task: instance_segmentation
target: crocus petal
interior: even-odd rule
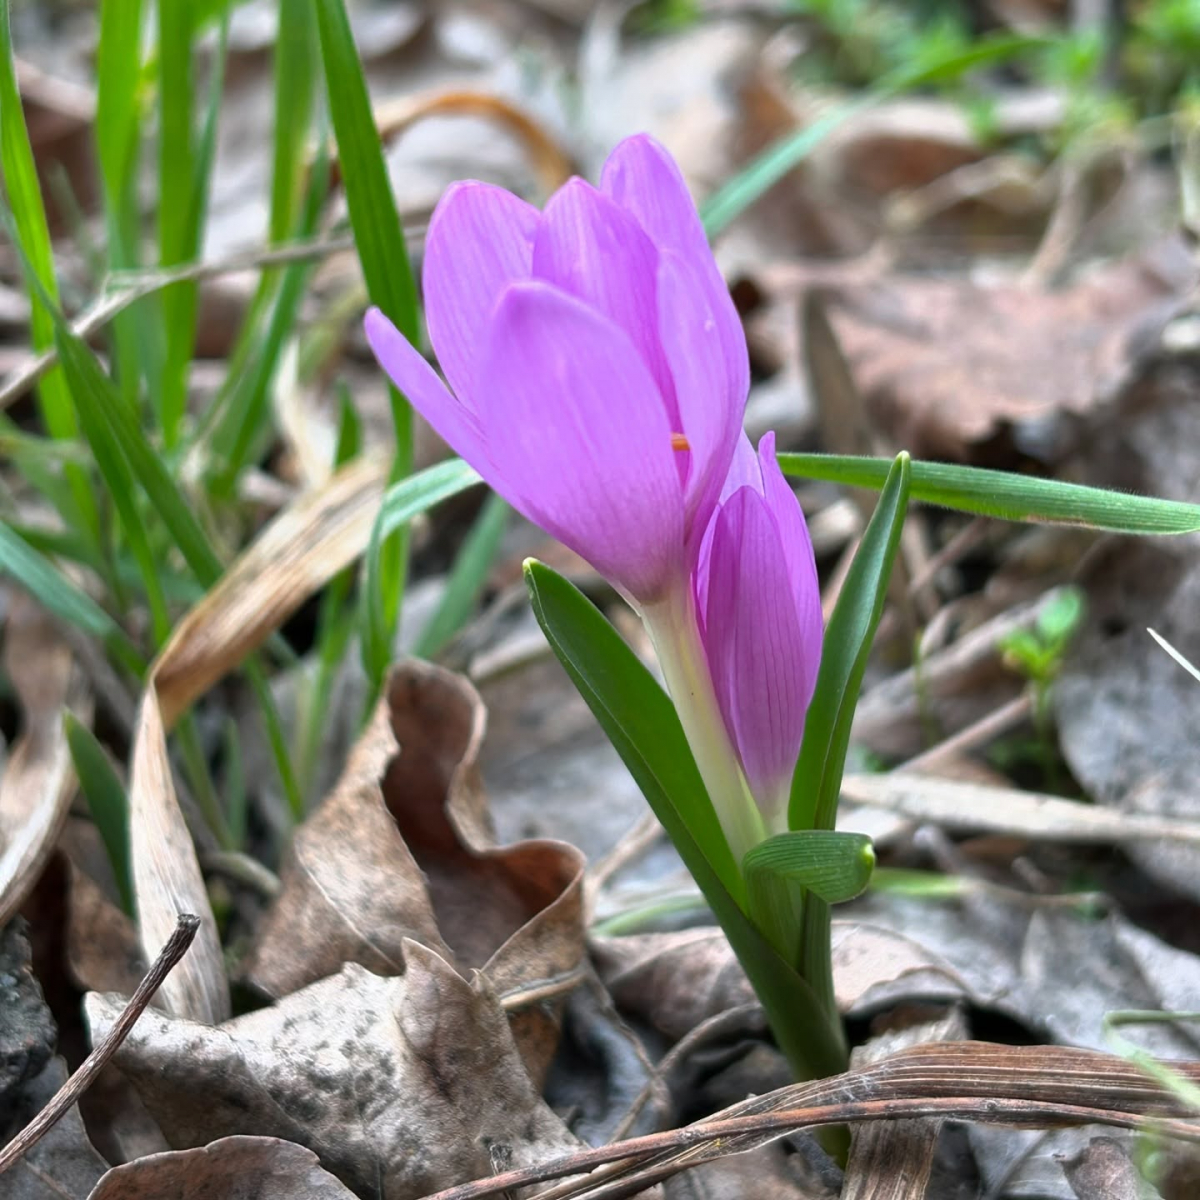
[[[800,629],[802,648],[799,658],[804,684],[805,705],[810,703],[815,687],[823,640],[823,618],[821,609],[819,583],[811,538],[798,501],[780,469],[775,452],[775,433],[769,432],[760,439],[758,465],[761,473],[764,498],[777,526]]]
[[[601,190],[632,215],[659,248],[674,250],[696,266],[718,329],[724,357],[724,378],[730,403],[744,403],[749,387],[749,362],[743,326],[711,253],[697,210],[676,163],[664,147],[648,135],[639,134],[622,141],[609,156],[602,171]]]
[[[438,204],[428,229],[423,272],[423,287],[430,338],[440,364],[453,390],[466,405],[474,406],[474,373],[486,322],[504,288],[515,280],[530,277],[534,238],[540,216],[536,209],[505,190],[473,180],[452,185]]]
[[[504,494],[531,519],[588,560],[599,571],[639,600],[653,600],[683,572],[683,502],[666,410],[649,369],[627,334],[609,319],[563,291],[539,280],[509,286],[490,324],[483,361],[489,396],[481,418],[490,456],[499,472],[516,486]]]
[[[741,429],[744,403],[729,404],[724,379],[724,358],[717,325],[693,264],[669,249],[660,253],[657,287],[658,337],[673,379],[682,432],[687,436],[692,467],[686,478],[685,503],[686,519],[697,540],[702,535],[727,473]]]
[[[494,471],[476,416],[451,394],[428,363],[378,308],[372,307],[365,315],[364,327],[368,343],[380,364],[396,386],[449,446],[473,467],[498,491],[504,491],[504,485]]]
[[[777,526],[762,496],[746,486],[734,493],[718,512],[712,547],[705,641],[710,670],[724,720],[734,742],[748,780],[757,797],[775,795],[792,772],[802,738],[807,701],[804,675],[797,667],[805,648]]]
[[[633,217],[585,181],[574,177],[549,200],[536,235],[533,253],[533,274],[581,300],[609,318],[626,332],[641,354],[655,380],[672,419],[672,431],[681,432],[671,376],[658,340],[658,308],[656,300],[657,249]]]
[[[741,431],[736,439],[732,456],[724,482],[719,495],[719,503],[724,503],[737,491],[744,487],[751,487],[757,492],[762,492],[762,474],[758,458],[745,432]],[[705,626],[709,589],[708,583],[711,560],[711,548],[717,525],[715,513],[709,519],[696,552],[693,570],[694,594],[702,632]]]

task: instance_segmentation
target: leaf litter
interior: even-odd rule
[[[484,590],[484,611],[441,655],[445,665],[400,661],[362,723],[366,687],[353,645],[338,666],[313,808],[284,840],[266,752],[233,673],[292,624],[366,547],[387,468],[369,454],[333,470],[336,354],[315,377],[293,360],[273,398],[290,456],[266,457],[222,580],[178,620],[122,733],[111,686],[57,625],[5,589],[5,671],[20,711],[0,785],[0,908],[6,921],[23,906],[37,945],[60,936],[65,993],[40,949],[34,963],[51,1002],[25,1058],[6,1140],[67,1078],[69,1045],[81,1008],[101,1038],[183,910],[201,917],[201,935],[116,1055],[126,1085],[107,1114],[71,1112],[2,1183],[18,1196],[415,1196],[580,1154],[584,1143],[673,1129],[787,1081],[749,986],[666,841],[642,829],[643,801],[529,620],[513,614],[511,583],[532,536],[512,522]],[[914,664],[903,594],[886,620],[856,724],[857,771],[845,780],[845,827],[875,830],[884,866],[922,872],[911,890],[878,888],[842,910],[834,931],[836,991],[857,1042],[970,1034],[921,1066],[910,1100],[972,1077],[980,1100],[950,1113],[986,1121],[986,1100],[1041,1087],[1043,1127],[1093,1079],[1134,1124],[1153,1097],[1118,1059],[1059,1059],[1076,1047],[1107,1050],[1105,1017],[1116,1009],[1200,1009],[1196,938],[1195,684],[1147,639],[1149,623],[1192,659],[1194,546],[991,528],[971,542],[957,517],[920,512],[904,552],[923,636]],[[745,314],[756,372],[749,420],[771,422],[786,447],[851,451],[823,405],[802,316],[818,297],[858,398],[849,435],[868,447],[1041,472],[1194,500],[1194,250],[1156,235],[1176,225],[1173,167],[1127,150],[1033,165],[1028,147],[1061,128],[1070,103],[1057,85],[998,89],[989,136],[946,94],[891,100],[860,113],[736,222],[717,245]],[[829,97],[806,80],[813,26],[737,3],[653,34],[587,5],[512,3],[484,6],[350,6],[410,234],[451,179],[479,175],[541,199],[570,162],[589,172],[619,136],[645,127],[672,146],[698,195],[709,195],[758,149],[812,121]],[[1097,1126],[1046,1135],[972,1124],[969,1138],[937,1116],[879,1122],[846,1175],[794,1126],[643,1169],[671,1195],[1098,1197],[1151,1196],[1138,1140]],[[216,172],[204,257],[262,246],[274,4],[254,2],[235,9]],[[180,718],[199,712],[211,760],[222,756],[211,730],[239,713],[258,875],[218,856],[172,753]],[[65,707],[102,736],[128,770],[135,918],[123,913],[102,862],[88,852],[61,720]],[[38,155],[86,181],[91,95],[22,67]],[[1088,612],[1042,710],[1001,644],[1036,628],[1063,583],[1084,588]],[[418,557],[405,628],[435,606],[449,554],[473,508],[438,510],[413,534]],[[229,352],[251,289],[242,279],[204,282],[196,383]],[[828,582],[860,526],[844,496],[818,484],[802,489]],[[358,293],[357,268],[345,250],[323,262],[304,307],[314,327]],[[390,429],[382,384],[360,368],[353,337],[340,362],[365,429]],[[1131,1035],[1154,1054],[1195,1061],[1197,1031],[1182,1021]],[[69,23],[58,73],[90,79],[87,21]],[[131,1153],[115,1131],[134,1106],[170,1150]],[[1173,1153],[1154,1176],[1163,1200],[1191,1194],[1186,1153]],[[904,1057],[859,1070],[847,1087],[868,1097],[903,1069]],[[62,869],[65,918],[51,915],[36,884]],[[56,72],[36,14],[22,17],[41,72]],[[908,1144],[919,1152],[909,1179],[885,1168]],[[86,280],[68,236],[58,238],[65,267]],[[275,689],[304,676],[304,662],[275,670]],[[10,515],[28,518],[33,500],[18,485]],[[580,575],[619,623],[616,599]],[[17,292],[5,336],[28,312]],[[591,920],[634,932],[589,933]],[[1004,1042],[1040,1042],[1027,1057]],[[441,453],[426,429],[420,454]]]

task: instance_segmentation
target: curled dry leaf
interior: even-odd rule
[[[148,1009],[118,1052],[115,1062],[130,1079],[174,1148],[196,1147],[238,1133],[295,1141],[319,1154],[323,1166],[367,1200],[403,1200],[509,1167],[536,1163],[576,1147],[575,1141],[530,1083],[499,1000],[482,973],[467,982],[439,955],[411,941],[402,946],[406,974],[386,979],[353,965],[266,1008],[213,1028]],[[118,997],[92,993],[85,1002],[94,1041],[104,1036],[123,1005]]]
[[[972,445],[988,438],[1001,423],[1040,422],[1064,414],[1083,414],[1109,401],[1140,370],[1140,357],[1186,295],[1195,274],[1183,255],[1163,251],[1161,263],[1145,257],[1128,259],[1059,292],[1044,292],[1012,285],[982,286],[962,280],[913,278],[839,290],[829,313],[870,411],[895,442],[920,457],[964,458]]]
[[[270,1200],[353,1200],[354,1194],[334,1176],[322,1168],[316,1155],[304,1147],[277,1138],[232,1136],[198,1148],[151,1155],[109,1170],[90,1194],[87,1200],[236,1200],[241,1197]]]
[[[90,703],[76,674],[70,650],[59,637],[51,620],[21,597],[13,600],[5,638],[5,669],[15,689],[22,712],[22,731],[9,756],[0,781],[0,926],[11,918],[39,877],[65,819],[75,784],[63,723],[64,712],[69,707],[85,720],[90,719]]]
[[[1092,1139],[1077,1156],[1062,1162],[1062,1169],[1078,1200],[1151,1200],[1159,1195],[1141,1175],[1124,1146],[1112,1136],[1100,1136]]]
[[[499,848],[493,846],[477,762],[486,722],[482,701],[467,680],[432,665],[410,662],[393,669],[382,699],[337,788],[298,831],[282,873],[283,891],[263,922],[248,968],[249,979],[273,995],[281,997],[354,961],[382,975],[405,970],[404,945],[412,938],[464,968],[480,968],[516,1022],[519,1042],[535,1078],[546,1068],[557,1036],[541,1002],[562,995],[582,977],[584,954],[582,887],[583,857],[573,846],[548,840],[526,841]]]
[[[592,939],[592,949],[599,972],[621,1011],[644,1019],[674,1043],[703,1022],[731,1008],[756,1003],[756,998],[722,931],[709,927],[678,932]],[[920,997],[970,995],[969,985],[941,958],[898,932],[852,920],[835,920],[833,927],[834,984],[839,1007],[845,1012],[863,1011],[875,1004],[885,987]]]
[[[159,1002],[174,1014],[215,1026],[230,1013],[229,995],[220,942],[191,836],[175,795],[166,748],[166,732],[195,699],[254,650],[313,592],[362,552],[368,541],[386,473],[376,461],[360,460],[334,475],[323,489],[302,498],[279,516],[177,627],[152,668],[135,731],[130,793],[131,859],[140,941],[149,961],[174,930],[179,913],[192,912],[201,917],[201,927],[189,953],[160,989]]]

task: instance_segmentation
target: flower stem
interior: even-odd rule
[[[739,868],[746,853],[768,836],[766,825],[746,781],[724,723],[709,672],[690,588],[676,588],[663,599],[642,609],[641,615],[654,645],[668,689],[720,823]]]

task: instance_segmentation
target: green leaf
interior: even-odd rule
[[[1200,531],[1200,505],[1165,500],[988,469],[916,460],[912,464],[911,499],[952,509],[1012,521],[1065,524],[1129,534],[1169,535]],[[784,474],[878,490],[887,481],[892,463],[886,458],[816,454],[781,453],[778,457]]]
[[[911,471],[909,456],[902,452],[896,459],[873,516],[867,526],[827,626],[814,696],[808,711],[802,747],[793,777],[789,810],[790,830],[833,829],[853,718],[874,635],[883,611],[892,567],[908,503]],[[829,904],[815,894],[807,895],[803,904],[800,971],[831,1013],[836,1012],[832,977]]]
[[[870,838],[862,834],[831,830],[797,830],[775,835],[750,850],[743,860],[743,870],[749,889],[754,889],[761,879],[774,878],[797,883],[829,904],[845,902],[861,894],[869,884],[876,859]]]
[[[909,499],[911,463],[906,452],[895,459],[873,517],[867,526],[826,629],[815,692],[807,716],[801,753],[793,777],[789,810],[789,829],[833,829],[842,775],[854,711],[875,632],[883,610],[893,562]]]
[[[43,608],[66,623],[103,641],[113,655],[138,677],[145,668],[136,648],[116,621],[51,562],[25,542],[6,522],[0,522],[0,572],[9,576],[34,597]]]
[[[474,611],[497,553],[510,509],[501,497],[493,493],[488,496],[456,558],[439,605],[418,639],[414,649],[415,656],[429,658],[437,654],[466,623]]]
[[[343,0],[315,0],[330,114],[336,138],[349,215],[368,296],[414,345],[419,337],[417,293],[398,212],[390,186],[380,138]],[[382,643],[390,644],[398,622],[407,569],[407,543],[402,535],[376,548],[373,556],[384,561],[376,581],[379,589],[370,599],[371,650],[363,658],[369,670],[377,665]],[[406,400],[390,384],[388,389],[396,440],[396,452],[391,477],[393,483],[403,479],[412,469],[412,412]]]
[[[54,303],[58,295],[50,235],[15,72],[9,17],[10,0],[0,0],[0,170],[10,211],[15,243],[28,261],[32,274]],[[75,437],[78,432],[63,372],[53,367],[39,382],[38,395],[45,430],[55,439]],[[68,524],[80,528],[96,546],[100,544],[100,520],[86,471],[74,464],[67,464],[63,470],[70,488],[73,510],[63,514]],[[53,321],[32,281],[29,285],[32,341],[35,350],[45,350],[54,341]]]
[[[771,187],[802,161],[828,137],[853,117],[902,93],[932,82],[945,82],[976,68],[1006,61],[1031,49],[1045,46],[1046,38],[1003,35],[979,40],[965,50],[958,47],[883,77],[871,90],[834,108],[821,117],[771,146],[712,196],[700,208],[707,235],[715,236]]]
[[[391,485],[385,495],[372,530],[364,560],[361,596],[361,625],[362,655],[371,685],[369,708],[391,660],[392,643],[391,628],[384,610],[384,563],[382,549],[389,535],[400,529],[415,516],[447,498],[481,481],[479,475],[461,459],[450,459]]]
[[[799,1078],[819,1078],[845,1069],[846,1051],[839,1019],[823,1007],[807,983],[784,961],[746,915],[744,885],[709,800],[675,710],[660,686],[601,614],[576,588],[546,565],[530,560],[524,569],[534,612],[553,650],[613,744],[664,827],[720,923],[762,1003],[779,1042]]]
[[[269,236],[274,245],[291,236],[299,214],[303,191],[304,155],[316,91],[317,43],[312,0],[280,0],[277,38],[274,49],[274,131]]]
[[[91,731],[68,711],[64,717],[65,732],[75,772],[109,859],[122,907],[127,915],[134,916],[134,906],[129,845],[129,807],[127,794],[107,755]]]

